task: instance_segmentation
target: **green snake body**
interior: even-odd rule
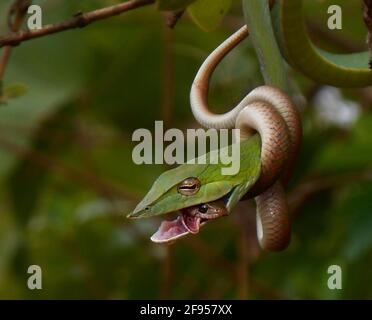
[[[318,48],[312,43],[308,35],[304,19],[303,0],[277,0],[273,9],[273,23],[278,43],[283,55],[287,61],[293,68],[298,70],[308,77],[317,82],[339,87],[362,87],[372,85],[372,70],[368,67],[370,55],[369,52],[365,52],[350,54],[336,54],[325,51]]]

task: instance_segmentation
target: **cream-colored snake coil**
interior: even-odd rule
[[[190,95],[191,108],[196,120],[205,127],[218,129],[234,127],[240,129],[241,139],[246,139],[255,132],[259,133],[262,141],[261,156],[261,176],[248,195],[255,198],[257,205],[257,234],[261,247],[267,250],[274,251],[282,250],[289,244],[290,236],[290,224],[288,210],[283,185],[286,185],[291,174],[293,165],[298,154],[301,140],[301,123],[298,111],[287,94],[278,89],[271,86],[262,86],[253,90],[232,110],[223,114],[214,114],[209,111],[208,102],[208,95],[209,81],[213,72],[222,59],[249,34],[248,29],[244,26],[215,49],[204,62],[198,72],[193,83]]]

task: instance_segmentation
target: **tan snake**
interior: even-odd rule
[[[261,136],[262,141],[261,156],[261,177],[247,196],[255,198],[257,205],[257,234],[260,245],[266,250],[275,251],[283,250],[288,245],[290,238],[290,225],[288,209],[284,191],[284,187],[287,183],[292,172],[293,166],[298,154],[301,141],[301,123],[298,111],[287,94],[276,88],[267,85],[259,87],[253,90],[232,110],[223,114],[214,114],[209,111],[208,98],[209,81],[216,67],[227,54],[249,35],[248,28],[244,26],[227,39],[211,53],[201,66],[193,82],[190,95],[191,108],[195,118],[204,127],[217,129],[234,127],[240,129],[241,139],[247,139],[256,130]]]

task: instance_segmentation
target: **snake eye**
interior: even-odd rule
[[[209,208],[208,207],[206,204],[201,204],[198,208],[198,210],[199,212],[204,214],[205,213],[207,212]]]
[[[199,191],[200,187],[200,181],[196,178],[191,177],[182,181],[177,187],[177,189],[178,193],[179,193],[186,196],[190,196],[195,194]]]

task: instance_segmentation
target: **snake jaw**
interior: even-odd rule
[[[152,241],[156,243],[170,243],[188,234],[189,233],[182,222],[182,216],[178,216],[176,220],[170,221],[163,221],[160,226],[158,230],[152,235],[150,239]]]
[[[208,212],[200,212],[199,205],[195,206],[188,207],[180,210],[180,213],[175,220],[169,221],[163,221],[160,226],[156,233],[152,235],[151,240],[157,243],[169,243],[174,241],[189,234],[197,234],[202,226],[203,226],[210,221],[218,218],[227,215],[227,210],[225,206],[223,200],[217,200],[208,205]]]
[[[158,230],[150,237],[151,241],[158,243],[170,243],[189,234],[197,234],[202,226],[203,226],[209,221],[215,219],[215,216],[211,219],[207,219],[199,217],[188,215],[182,212],[175,220],[169,221],[163,221],[160,226]]]
[[[200,227],[202,219],[200,216],[196,216],[190,215],[186,213],[182,213],[182,219],[181,219],[184,226],[189,233],[196,234],[199,232]]]

